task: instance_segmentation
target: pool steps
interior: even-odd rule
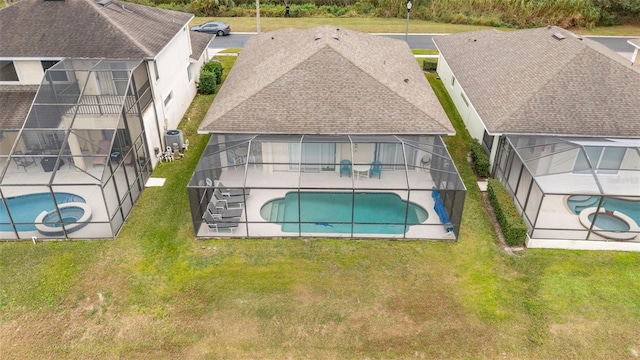
[[[590,196],[589,198],[582,200],[571,200],[576,203],[575,208],[578,213],[587,208],[595,206],[599,201],[599,197],[597,196]]]

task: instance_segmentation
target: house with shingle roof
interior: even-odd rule
[[[0,179],[2,202],[0,209],[0,237],[4,239],[29,239],[33,237],[70,238],[114,238],[158,160],[157,153],[166,146],[165,134],[168,129],[175,129],[196,93],[196,80],[202,64],[208,59],[207,47],[213,36],[189,32],[188,26],[192,14],[109,0],[65,0],[61,1],[22,0],[0,10]]]
[[[550,247],[586,249],[640,250],[640,214],[634,209],[640,209],[640,67],[633,65],[625,58],[597,43],[557,27],[548,27],[507,32],[487,30],[444,36],[433,40],[440,52],[438,72],[472,137],[477,139],[490,157],[494,176],[499,179],[512,195],[529,229],[527,245],[531,247]]]
[[[416,239],[455,239],[458,234],[466,190],[444,145],[442,136],[454,135],[454,129],[409,48],[405,42],[357,32],[349,29],[325,26],[309,29],[286,29],[258,34],[249,39],[199,128],[200,133],[212,135],[189,185],[189,193],[196,236],[279,237],[317,236]],[[240,206],[232,219],[226,219],[224,214],[233,206]]]

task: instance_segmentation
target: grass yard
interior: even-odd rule
[[[390,18],[283,18],[261,17],[261,31],[270,31],[287,27],[304,28],[326,25],[345,27],[358,31],[370,33],[406,33],[406,19]],[[410,20],[408,29],[409,33],[454,33],[486,29],[491,27],[460,24],[449,24],[418,20]],[[219,20],[230,24],[232,33],[237,32],[256,32],[257,28],[255,17],[195,17],[191,22],[191,26],[214,20]],[[628,36],[640,36],[640,26],[628,25],[623,26],[597,27],[590,29],[570,29],[578,34],[589,35]],[[513,28],[499,28],[504,31],[513,31]]]
[[[469,137],[440,81],[431,73],[428,78],[456,127],[458,135],[445,140],[468,189],[460,240],[456,243],[321,239],[305,240],[194,240],[185,187],[209,138],[195,131],[215,95],[196,97],[181,126],[191,145],[184,159],[159,165],[152,175],[168,178],[164,187],[145,189],[116,241],[0,243],[0,355],[1,359],[86,358],[112,359],[313,358],[331,359],[394,358],[461,358],[540,359],[571,358],[632,358],[640,349],[640,253],[528,250],[518,257],[502,253],[466,156]],[[228,72],[236,57],[218,57]]]

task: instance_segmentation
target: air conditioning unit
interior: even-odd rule
[[[181,130],[167,130],[165,133],[165,143],[167,147],[171,147],[172,149],[174,148],[174,144],[177,144],[179,152],[180,150],[181,152],[184,148],[184,141],[183,134]]]

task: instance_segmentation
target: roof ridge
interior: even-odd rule
[[[513,115],[521,110],[524,106],[528,104],[536,98],[540,90],[546,87],[554,80],[557,79],[556,75],[561,72],[565,69],[569,67],[578,56],[586,51],[586,47],[577,52],[561,67],[550,76],[546,82],[542,84],[533,92],[532,92],[530,97],[521,102],[521,104],[511,112],[509,114],[505,114],[503,118],[499,122],[499,123],[495,128],[500,129],[511,120]]]
[[[91,0],[83,0],[87,2],[97,10],[96,12],[110,24],[116,28],[121,33],[148,56],[153,57],[153,52],[145,46],[135,39],[118,24],[100,10],[105,9],[109,9],[108,6],[100,6],[95,2]]]
[[[358,69],[364,73],[370,78],[381,85],[386,89],[393,93],[405,102],[411,105],[415,109],[422,113],[426,114],[428,118],[432,120],[442,126],[445,132],[447,131],[447,127],[445,126],[439,121],[429,114],[426,113],[421,109],[413,103],[408,100],[397,91],[391,88],[379,80],[369,72],[364,69],[360,66],[352,61],[340,51],[335,47],[325,43],[327,47],[328,46],[347,61],[353,65]],[[431,89],[431,85],[429,82],[429,86]]]

